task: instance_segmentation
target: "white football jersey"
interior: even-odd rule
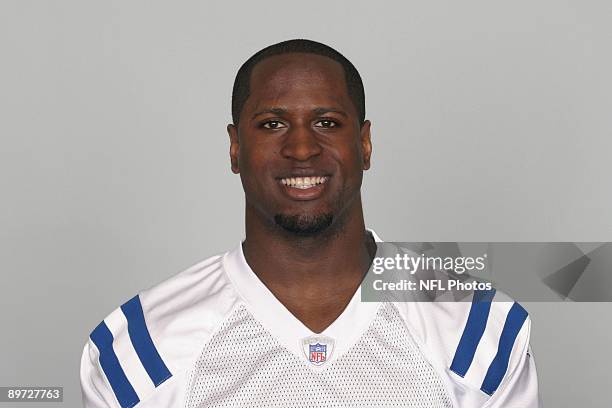
[[[359,288],[341,315],[321,333],[313,333],[284,307],[249,268],[240,244],[232,251],[212,257],[137,295],[115,310],[94,329],[83,351],[80,373],[84,407],[182,407],[413,407],[432,408],[461,407],[503,407],[530,408],[539,406],[535,363],[529,349],[530,321],[525,309],[496,291],[475,292],[472,302],[361,302]]]

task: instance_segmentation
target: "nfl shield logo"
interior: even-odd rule
[[[323,364],[326,360],[327,349],[327,345],[323,345],[319,343],[313,345],[309,345],[309,352],[310,350],[309,357],[310,355],[309,362],[316,364]]]
[[[334,339],[324,336],[312,336],[302,340],[302,348],[305,356],[310,364],[317,366],[325,364],[330,359],[334,346]]]

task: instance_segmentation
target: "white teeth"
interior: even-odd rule
[[[281,184],[295,188],[303,189],[307,189],[316,186],[316,185],[325,183],[327,181],[327,177],[298,177],[294,178],[285,178],[281,179]]]

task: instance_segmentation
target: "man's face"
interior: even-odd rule
[[[228,125],[231,143],[230,153],[233,172],[240,173],[247,204],[267,221],[297,234],[308,235],[321,231],[340,219],[352,205],[361,205],[359,198],[363,170],[368,169],[371,151],[369,122],[360,125],[357,111],[348,94],[343,68],[340,64],[326,57],[311,54],[293,53],[267,58],[254,67],[250,82],[250,94],[241,112],[238,126]]]

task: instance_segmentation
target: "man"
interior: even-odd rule
[[[530,322],[523,308],[512,302],[491,302],[494,293],[475,294],[473,302],[360,302],[360,286],[377,251],[377,235],[365,229],[360,192],[363,171],[369,169],[371,153],[370,122],[365,119],[364,91],[360,76],[352,64],[338,52],[322,44],[306,40],[292,40],[266,47],[248,60],[238,71],[232,95],[233,124],[229,124],[231,170],[240,175],[246,198],[246,239],[230,252],[210,258],[129,300],[105,319],[93,331],[82,355],[81,378],[85,407],[215,407],[248,406],[357,407],[403,406],[410,407],[537,407],[536,368],[528,348]]]

